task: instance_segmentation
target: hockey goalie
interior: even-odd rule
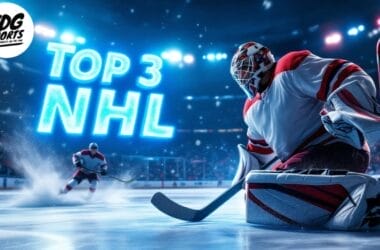
[[[370,76],[354,63],[341,59],[321,58],[307,50],[290,52],[277,61],[267,47],[255,42],[247,42],[240,46],[231,61],[231,75],[248,96],[243,112],[244,120],[247,125],[248,146],[239,145],[240,162],[233,184],[246,177],[246,197],[247,221],[251,223],[270,225],[294,225],[312,227],[321,227],[340,230],[349,230],[366,229],[380,225],[380,189],[379,180],[365,174],[370,162],[370,147],[380,140],[380,106],[376,101],[376,87]]]

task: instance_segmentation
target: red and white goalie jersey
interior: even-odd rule
[[[284,162],[295,153],[301,151],[310,145],[325,144],[340,141],[359,147],[354,139],[348,141],[343,137],[332,136],[331,131],[340,119],[353,125],[365,134],[369,131],[380,130],[379,124],[380,118],[375,114],[378,106],[375,101],[376,89],[373,80],[357,65],[345,60],[324,58],[319,57],[306,50],[287,53],[277,62],[271,84],[265,91],[246,101],[244,108],[244,120],[248,127],[247,135],[249,139],[248,150],[262,163],[267,162],[276,155]],[[333,120],[328,133],[320,117]]]

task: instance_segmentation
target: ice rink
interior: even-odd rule
[[[33,197],[22,191],[0,191],[0,249],[26,249],[30,250],[53,249],[67,250],[74,249],[185,249],[360,249],[380,249],[380,232],[340,232],[296,230],[276,230],[253,226],[245,222],[243,193],[241,192],[204,221],[199,223],[192,223],[180,221],[169,217],[156,210],[150,203],[150,198],[156,190],[111,189],[113,190],[99,190],[90,202],[86,201],[87,192],[83,190],[76,190],[64,197]],[[199,208],[206,204],[224,190],[222,189],[167,189],[162,191],[179,203],[195,208]]]

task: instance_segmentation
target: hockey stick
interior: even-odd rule
[[[128,180],[124,180],[120,178],[113,176],[107,175],[105,175],[109,178],[117,180],[126,184],[133,182],[135,179],[136,178],[132,178]],[[94,173],[101,174],[101,172],[99,171],[92,170],[82,166],[79,168],[82,168],[89,171]]]
[[[167,196],[160,192],[155,193],[151,199],[151,203],[159,210],[164,213],[172,217],[183,220],[191,222],[197,222],[202,220],[208,216],[237,193],[242,189],[245,179],[246,178],[242,178],[241,180],[232,186],[203,208],[198,210],[185,207],[171,200]],[[262,167],[264,169],[269,166],[279,158],[275,157]]]
[[[197,210],[185,207],[177,203],[176,203],[160,192],[155,193],[152,198],[151,202],[157,209],[166,214],[172,217],[183,220],[193,222],[201,221],[202,220],[213,212],[233,196],[239,191],[241,190],[245,179],[243,177],[239,182],[235,184],[202,209]]]

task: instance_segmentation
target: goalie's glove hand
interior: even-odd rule
[[[101,169],[100,173],[103,177],[104,176],[107,174],[107,171],[104,169]]]
[[[327,132],[334,136],[339,138],[348,144],[358,149],[362,149],[365,142],[363,134],[352,124],[345,121],[343,116],[340,111],[331,111],[326,114],[321,114],[321,120]]]
[[[234,177],[231,185],[234,185],[247,175],[250,170],[256,170],[260,169],[260,165],[258,161],[255,156],[251,154],[245,146],[241,144],[238,145],[239,159],[239,163],[237,167],[237,170]]]

